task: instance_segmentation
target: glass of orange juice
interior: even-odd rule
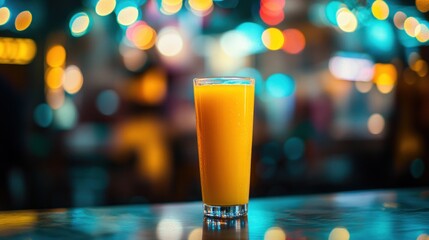
[[[204,215],[210,217],[233,218],[247,215],[249,197],[253,124],[254,100],[254,79],[241,77],[213,77],[209,78],[194,78],[194,96],[196,113],[199,162],[201,185],[204,208]]]

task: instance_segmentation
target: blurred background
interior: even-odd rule
[[[259,197],[368,189],[429,186],[429,83],[428,66],[429,24],[428,20],[429,2],[425,0],[406,1],[360,0],[327,1],[289,0],[92,0],[65,1],[45,0],[0,0],[0,209],[54,208],[166,202],[197,201],[201,199],[193,99],[192,78],[199,76],[227,75],[248,76],[256,78],[256,93],[251,188],[251,197]]]

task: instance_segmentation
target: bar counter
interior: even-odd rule
[[[136,205],[84,208],[41,210],[0,211],[0,239],[155,239],[166,240],[185,239],[189,240],[206,239],[325,239],[333,240],[360,239],[398,239],[429,240],[429,188],[407,189],[375,190],[299,196],[292,196],[252,199],[249,204],[249,213],[247,217],[229,220],[208,219],[203,217],[201,202],[146,205]]]

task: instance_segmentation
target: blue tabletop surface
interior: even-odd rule
[[[249,202],[249,212],[248,217],[224,221],[204,218],[202,214],[202,202],[196,202],[173,204],[119,206],[109,207],[42,210],[8,211],[0,212],[0,239],[148,239],[171,240],[184,239],[188,240],[207,239],[302,239],[321,239],[336,240],[359,239],[398,239],[429,240],[429,189],[403,189],[401,190],[375,190],[316,195],[253,199]]]

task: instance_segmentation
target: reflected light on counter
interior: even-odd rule
[[[283,47],[282,49],[286,52],[292,54],[297,54],[301,52],[305,47],[306,42],[305,38],[303,34],[300,30],[296,29],[287,29],[283,31],[284,41]]]
[[[345,228],[341,227],[336,227],[330,232],[328,240],[348,240],[350,239],[350,235],[349,231]]]
[[[338,26],[342,31],[347,32],[354,32],[356,29],[358,25],[358,22],[356,17],[349,9],[345,8],[341,8],[337,13],[337,18],[336,18]]]
[[[395,13],[393,20],[394,24],[397,28],[402,30],[403,28],[404,30],[404,23],[407,17],[405,13],[401,11],[399,11]]]
[[[57,128],[64,130],[68,130],[74,128],[77,122],[78,118],[78,113],[74,103],[71,99],[67,98],[66,98],[63,105],[58,109],[54,111],[54,123]]]
[[[100,16],[106,16],[113,12],[116,6],[116,0],[99,0],[96,5],[95,12]]]
[[[139,10],[134,6],[126,6],[119,10],[119,11],[117,15],[117,21],[120,25],[127,26],[128,26],[134,23],[138,20],[139,14]]]
[[[10,12],[9,8],[5,7],[1,7],[0,10],[0,26],[5,24],[9,21],[10,17]]]
[[[15,23],[15,27],[17,31],[22,31],[26,30],[31,24],[32,22],[32,15],[30,11],[22,11],[16,16]]]
[[[161,12],[166,15],[172,15],[178,13],[181,9],[183,4],[182,0],[162,0],[161,5]]]
[[[267,230],[264,235],[264,240],[283,240],[287,239],[287,236],[285,232],[279,227],[272,227],[268,229]]]
[[[46,103],[42,103],[37,106],[34,111],[34,120],[38,126],[46,128],[47,127],[52,123],[53,117],[53,113],[51,108]]]
[[[183,40],[180,34],[176,28],[172,27],[166,27],[161,30],[160,30],[156,44],[156,46],[159,52],[163,55],[168,57],[172,57],[177,55],[182,51],[183,47]]]
[[[84,35],[88,32],[90,24],[90,19],[87,13],[81,12],[77,12],[79,13],[74,14],[71,19],[69,25],[70,31],[72,36],[76,37],[80,37]]]
[[[101,92],[100,92],[97,97],[96,102],[97,109],[104,115],[108,116],[112,115],[118,110],[119,104],[119,97],[118,95],[115,91],[111,90],[105,90]]]
[[[182,238],[183,232],[183,227],[179,221],[174,219],[162,219],[158,224],[156,228],[156,233],[159,240],[178,240]]]
[[[267,78],[266,83],[266,90],[269,95],[276,98],[280,98],[289,96],[295,93],[295,82],[292,78],[291,76],[281,73],[275,73]]]
[[[376,135],[380,134],[384,129],[385,125],[385,121],[382,115],[375,113],[370,116],[367,123],[368,129],[371,134]]]
[[[157,34],[155,30],[145,22],[141,21],[138,21],[127,29],[126,34],[127,38],[138,48],[144,50],[145,50],[149,49],[153,47],[155,43]]]
[[[404,29],[407,34],[412,37],[415,37],[416,35],[416,29],[418,25],[419,27],[419,23],[417,19],[413,17],[408,17],[404,22]]]
[[[70,94],[74,94],[78,92],[81,88],[83,84],[83,76],[80,69],[76,66],[74,65],[70,65],[65,69],[62,81],[63,81],[63,86],[65,91]]]
[[[350,53],[340,53],[337,55],[332,57],[329,61],[329,69],[332,75],[339,79],[345,80],[358,81],[369,81],[373,78],[374,72],[374,64],[369,55]]]
[[[64,72],[63,68],[61,67],[53,67],[55,68],[50,68],[46,70],[45,77],[46,86],[50,89],[54,89],[52,90],[59,89],[62,85],[62,80]]]
[[[133,47],[126,46],[125,44],[121,44],[119,48],[120,54],[121,54],[124,65],[128,70],[133,71],[137,71],[143,67],[147,60],[147,55],[145,51],[140,50]]]
[[[397,72],[395,66],[392,64],[386,64],[376,63],[374,69],[374,77],[373,82],[377,85],[377,89],[382,93],[386,94],[391,92],[394,87],[396,83],[397,77]]]
[[[187,240],[202,240],[203,230],[202,228],[197,228],[193,230],[192,230],[188,236]]]
[[[46,100],[49,105],[52,109],[58,109],[63,105],[65,97],[64,91],[61,89],[47,89],[46,96]]]
[[[213,1],[211,0],[189,0],[188,3],[191,10],[195,15],[200,16],[205,16],[209,14],[213,9]]]
[[[262,34],[262,41],[265,47],[270,50],[277,50],[281,49],[284,43],[284,38],[283,34],[279,29],[275,28],[267,28]]]
[[[372,82],[356,81],[355,84],[356,89],[360,92],[363,93],[368,93],[372,88],[373,84]]]
[[[377,0],[375,1],[374,1],[371,7],[371,10],[374,17],[379,20],[386,20],[389,14],[389,8],[387,4],[384,0]]]
[[[59,45],[53,45],[48,51],[46,55],[46,62],[49,67],[60,67],[64,65],[65,63],[66,56],[66,52],[63,46]]]
[[[425,13],[429,11],[429,1],[425,0],[415,0],[416,7],[420,12]]]
[[[140,99],[144,102],[150,104],[158,104],[162,102],[165,98],[167,93],[167,81],[165,72],[162,70],[157,68],[155,69],[150,69],[142,76],[140,84]]]

